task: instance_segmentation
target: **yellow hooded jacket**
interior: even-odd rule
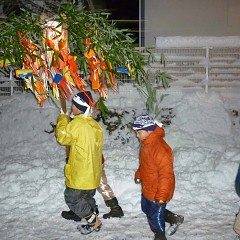
[[[56,135],[57,141],[61,144],[70,146],[70,150],[68,158],[68,162],[66,163],[64,171],[66,179],[66,186],[70,188],[82,190],[88,190],[95,189],[99,186],[101,178],[102,172],[102,156],[103,134],[102,127],[89,115],[86,119],[82,114],[75,116],[73,120],[70,123],[68,116],[61,113],[58,118],[58,122],[56,128]]]

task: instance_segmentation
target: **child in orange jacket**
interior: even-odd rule
[[[172,199],[175,187],[175,179],[173,167],[174,158],[172,150],[168,144],[164,140],[165,132],[161,124],[157,125],[151,117],[147,115],[142,115],[137,117],[133,124],[133,130],[137,131],[137,136],[141,143],[140,152],[140,162],[139,167],[135,174],[135,179],[141,182],[142,188],[142,195],[141,204],[142,210],[146,215],[151,229],[155,235],[155,240],[166,240],[165,231],[165,210],[167,202]]]

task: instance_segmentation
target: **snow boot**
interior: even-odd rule
[[[154,240],[167,240],[167,239],[164,232],[160,233],[155,233],[155,235]]]
[[[69,220],[73,220],[77,222],[81,221],[81,218],[72,211],[71,210],[69,211],[62,211],[61,216],[66,219]]]
[[[74,213],[74,212],[70,210],[71,211],[62,211],[61,216],[62,214],[62,217],[68,220],[72,220],[76,222],[80,222],[82,220],[81,217],[80,217]],[[98,216],[99,212],[99,211],[97,207],[95,211]]]
[[[80,225],[76,228],[81,232],[81,234],[85,235],[89,234],[94,231],[98,232],[98,230],[99,232],[102,224],[100,220],[99,221],[98,216],[96,212],[94,211],[92,212],[87,216],[84,218],[87,220],[87,224]]]
[[[121,207],[119,206],[118,201],[116,197],[113,198],[113,199],[105,201],[106,206],[111,208],[109,209],[111,209],[109,213],[104,214],[103,217],[105,219],[109,218],[114,217],[120,218],[124,216],[124,214]]]
[[[181,215],[175,215],[175,219],[173,223],[171,223],[169,228],[167,230],[167,234],[170,236],[174,234],[177,230],[179,226],[183,223],[184,219],[185,218]]]

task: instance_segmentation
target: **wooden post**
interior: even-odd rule
[[[67,113],[66,103],[66,99],[60,91],[60,93],[61,107],[64,113]]]

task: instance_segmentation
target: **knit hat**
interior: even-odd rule
[[[84,117],[87,117],[88,114],[91,109],[92,104],[93,100],[92,96],[90,91],[85,91],[87,92],[80,92],[73,97],[72,102],[80,111],[84,113]]]
[[[134,122],[133,125],[133,130],[137,131],[139,130],[154,131],[157,126],[162,127],[162,124],[157,122],[158,121],[154,121],[154,119],[148,115],[147,114],[143,114],[143,115],[138,116]]]

